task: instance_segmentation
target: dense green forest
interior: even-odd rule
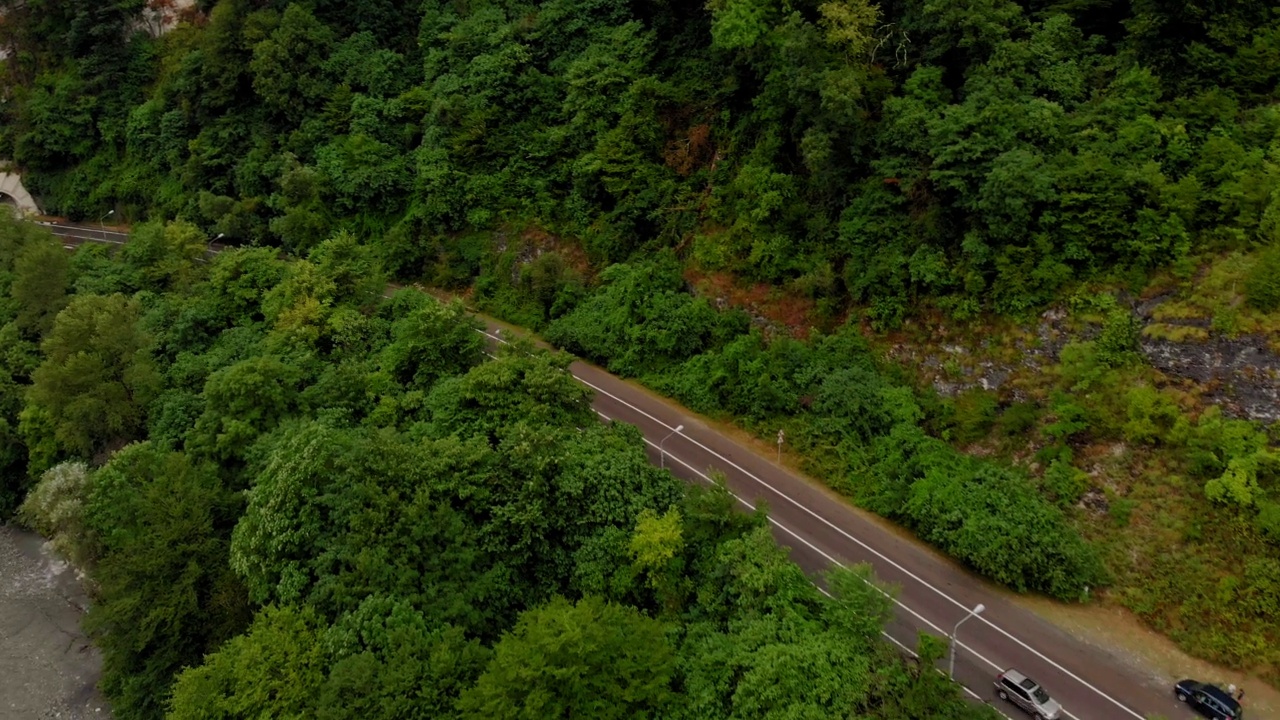
[[[118,254],[87,245],[71,256],[44,230],[2,218],[0,236],[4,365],[0,386],[7,508],[25,494],[18,513],[86,571],[95,600],[84,622],[104,652],[104,687],[118,718],[793,718],[995,718],[991,708],[969,703],[933,666],[946,644],[922,635],[920,664],[909,664],[879,635],[893,607],[865,568],[832,572],[825,596],[774,541],[763,512],[742,513],[724,487],[689,486],[650,464],[636,428],[597,422],[588,391],[564,371],[568,357],[517,345],[488,362],[475,324],[461,309],[408,289],[383,297],[383,275],[373,253],[345,233],[318,244],[304,260],[286,261],[271,249],[237,249],[205,262],[201,232],[186,223],[143,226]]]
[[[387,0],[198,1],[167,34],[149,21],[168,1],[1,0],[0,42],[11,54],[0,67],[0,157],[11,158],[48,211],[74,218],[183,219],[182,225],[147,225],[116,263],[85,249],[63,270],[52,247],[10,257],[9,325],[3,350],[11,374],[0,407],[7,475],[28,482],[71,455],[101,466],[118,437],[181,438],[236,472],[266,478],[271,450],[249,439],[309,407],[374,425],[420,416],[436,379],[395,375],[407,398],[361,410],[345,384],[376,383],[357,363],[310,364],[274,359],[239,367],[256,342],[212,307],[155,316],[149,292],[186,292],[202,277],[189,262],[216,233],[233,244],[285,250],[343,278],[292,279],[246,264],[267,299],[250,316],[283,337],[337,352],[370,313],[338,313],[329,297],[374,292],[373,264],[393,278],[469,292],[475,304],[699,409],[769,435],[783,426],[808,471],[1011,588],[1079,601],[1093,587],[1200,656],[1280,680],[1280,468],[1275,429],[1230,417],[1142,363],[1137,322],[1116,294],[1174,288],[1188,297],[1179,311],[1228,336],[1259,327],[1280,348],[1280,8],[1261,0],[710,0],[477,0],[404,5]],[[1019,395],[977,391],[946,399],[918,386],[911,372],[884,362],[878,341],[922,318],[974,324],[987,336],[1064,298],[1083,335]],[[48,388],[79,387],[93,402],[78,403],[38,389],[42,357],[80,358],[45,336],[59,311],[58,272],[110,305],[77,309],[81,325],[151,316],[153,334],[121,336],[108,367],[66,366]],[[781,330],[691,285],[711,275],[761,287],[810,309]],[[272,623],[319,634],[324,616],[274,615]],[[219,338],[199,363],[172,348]],[[245,308],[256,290],[238,289],[211,305]],[[310,394],[305,400],[243,390],[279,385]],[[1104,512],[1081,506],[1101,496]]]
[[[834,316],[855,302],[881,324],[894,324],[924,297],[963,317],[988,307],[1013,313],[1038,306],[1071,280],[1103,273],[1140,278],[1154,268],[1184,264],[1205,247],[1269,242],[1280,229],[1274,142],[1280,121],[1274,102],[1280,73],[1280,10],[1265,0],[885,0],[713,0],[707,4],[661,0],[481,0],[454,2],[202,0],[181,26],[157,39],[141,20],[148,8],[172,4],[139,0],[5,0],[1,42],[13,50],[4,66],[0,156],[12,157],[50,212],[92,219],[115,207],[127,218],[182,217],[237,241],[277,245],[302,254],[340,227],[380,240],[389,269],[400,276],[466,284],[477,273],[484,249],[458,235],[525,222],[572,241],[595,266],[670,247],[703,268],[727,270],[820,299]],[[570,269],[548,261],[537,279],[559,289]],[[546,287],[543,312],[562,312],[569,299]]]

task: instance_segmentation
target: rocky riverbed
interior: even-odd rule
[[[73,569],[49,551],[40,537],[10,526],[0,526],[0,720],[79,720],[111,718],[110,710],[96,687],[102,669],[98,651],[80,629],[80,620],[89,602]]]

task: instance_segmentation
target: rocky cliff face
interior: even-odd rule
[[[1205,399],[1220,405],[1226,415],[1269,423],[1280,420],[1280,356],[1269,350],[1264,339],[1255,335],[1233,339],[1215,338],[1199,341],[1178,342],[1162,339],[1144,338],[1141,344],[1142,352],[1150,364],[1168,376],[1193,380],[1205,387]]]
[[[1184,380],[1196,383],[1204,400],[1220,405],[1227,416],[1270,423],[1280,420],[1280,355],[1273,351],[1264,337],[1255,334],[1231,338],[1212,333],[1206,320],[1180,320],[1172,326],[1198,329],[1183,339],[1173,340],[1145,331],[1157,324],[1169,328],[1170,322],[1156,322],[1152,311],[1160,305],[1159,300],[1131,305],[1144,327],[1139,347],[1146,361],[1172,381]],[[939,394],[949,397],[973,388],[995,391],[1006,389],[1014,399],[1022,399],[1020,389],[1006,387],[1017,376],[1041,372],[1057,363],[1063,346],[1074,340],[1090,340],[1098,334],[1096,325],[1073,329],[1065,309],[1053,308],[1043,313],[1032,328],[1023,327],[1019,337],[1011,343],[1014,353],[997,353],[990,339],[948,341],[929,348],[903,343],[889,349],[890,358],[920,369]]]

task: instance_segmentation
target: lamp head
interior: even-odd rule
[[[974,615],[981,614],[985,610],[985,606],[980,603],[974,607],[972,611]]]
[[[685,428],[682,424],[677,426],[673,431],[677,433],[680,432]]]

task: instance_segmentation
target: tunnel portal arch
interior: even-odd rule
[[[33,198],[23,185],[21,176],[8,167],[0,166],[0,203],[13,206],[18,213],[26,215],[41,215],[40,209]]]

